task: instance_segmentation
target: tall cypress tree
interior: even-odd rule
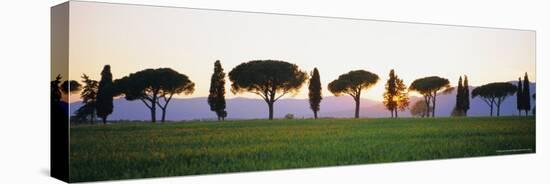
[[[526,72],[524,77],[523,84],[523,92],[522,90],[523,96],[524,97],[522,101],[522,102],[524,106],[524,109],[526,114],[527,117],[531,108],[531,104],[530,102],[531,98],[530,89],[530,81],[529,81],[527,73]]]
[[[310,78],[309,83],[308,90],[309,88],[309,95],[308,93],[309,99],[310,107],[314,114],[314,118],[317,119],[318,117],[318,112],[320,109],[320,103],[322,99],[322,93],[321,91],[322,89],[319,72],[317,68],[314,68]]]
[[[455,115],[462,116],[464,113],[464,107],[463,105],[464,101],[463,96],[464,98],[463,84],[462,77],[459,77],[459,79],[456,91],[457,91],[456,96],[455,108],[453,114]]]
[[[215,112],[218,118],[218,120],[224,120],[227,115],[227,113],[225,110],[226,106],[225,95],[225,74],[219,60],[217,60],[214,65],[214,72],[212,75],[211,80],[211,84],[209,92],[208,101],[211,111]]]
[[[462,95],[463,93],[462,100],[463,100],[462,105],[463,110],[464,114],[464,116],[467,116],[467,113],[470,108],[470,96],[469,87],[468,78],[465,74],[464,77],[463,86]]]
[[[521,116],[521,112],[524,108],[523,101],[524,100],[522,80],[521,77],[519,77],[517,86],[518,90],[516,93],[516,100],[517,104],[516,104],[518,112],[518,116]]]
[[[112,76],[110,68],[110,65],[105,65],[101,73],[101,79],[98,86],[97,96],[96,103],[96,108],[97,114],[102,120],[105,125],[106,123],[107,118],[113,111],[113,104],[114,88]]]

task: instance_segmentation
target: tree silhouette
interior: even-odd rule
[[[81,90],[82,86],[81,84],[74,80],[66,80],[59,84],[60,82],[61,77],[59,74],[58,77],[50,84],[55,85],[57,85],[57,87],[52,86],[52,90],[57,90],[57,92],[52,91],[52,94],[57,93],[53,95],[55,95],[57,99],[53,99],[51,100],[55,100],[55,104],[58,106],[53,108],[61,108],[55,111],[62,112],[64,116],[68,116],[69,110],[69,106],[68,101],[69,103],[70,94],[74,94]],[[64,101],[61,100],[63,97]]]
[[[426,102],[423,100],[417,100],[412,106],[410,112],[412,116],[422,117],[429,116],[428,112],[428,108],[426,106]]]
[[[267,103],[269,111],[269,119],[273,120],[274,103],[283,96],[290,93],[295,94],[301,87],[308,77],[307,73],[299,70],[298,66],[284,61],[270,60],[255,60],[240,64],[234,68],[229,73],[229,78],[232,83],[231,90],[234,94],[245,92],[250,92],[259,96]]]
[[[455,106],[453,110],[453,116],[464,116],[464,111],[463,113],[464,105],[464,97],[463,88],[464,90],[463,84],[462,77],[459,77],[458,85],[457,86],[456,101]]]
[[[174,95],[182,93],[186,94],[192,94],[194,91],[194,83],[185,75],[177,72],[169,68],[160,68],[158,69],[146,69],[129,75],[115,81],[118,91],[124,95],[126,99],[131,101],[136,100],[140,100],[149,108],[151,115],[151,121],[156,123],[156,111],[157,105],[162,111],[162,115],[161,122],[165,122],[167,108],[169,103]]]
[[[459,77],[459,80],[456,91],[456,102],[454,110],[453,108],[452,116],[467,116],[467,111],[469,110],[470,106],[468,79],[466,75],[465,75],[463,80],[462,81],[462,77],[463,76]]]
[[[90,118],[90,123],[93,124],[94,122],[96,111],[96,105],[98,89],[99,85],[98,81],[97,81],[90,79],[90,77],[83,73],[82,77],[82,81],[84,84],[82,91],[80,95],[82,99],[83,106],[82,106],[76,111],[76,115],[77,117],[81,117],[85,119],[88,117]]]
[[[524,108],[524,103],[523,105],[524,97],[523,92],[522,88],[523,88],[521,76],[518,80],[517,89],[518,89],[516,95],[516,104],[518,111],[518,116],[521,116],[521,112]]]
[[[52,82],[51,80],[50,86],[51,102],[52,104],[56,104],[60,102],[62,97],[62,92],[60,86],[62,77],[60,76],[62,75],[58,75]]]
[[[61,83],[62,76],[58,75],[54,80],[50,82],[50,93],[51,99],[50,104],[52,117],[51,118],[52,122],[56,121],[66,121],[64,118],[68,116],[69,107],[68,102],[68,96],[69,94],[78,92],[80,90],[81,86],[79,83],[73,80],[66,80]],[[62,100],[64,95],[67,99]]]
[[[61,82],[62,76],[58,75],[54,80],[50,82],[50,86],[51,94],[50,92],[51,100],[51,109],[52,119],[54,119],[59,120],[68,115],[68,102],[62,100],[63,96],[68,96],[70,92],[71,93],[74,93],[80,90],[80,86],[81,86],[78,82],[74,81],[67,81]]]
[[[309,101],[310,107],[314,114],[314,118],[317,119],[318,117],[318,112],[320,109],[320,103],[322,99],[322,87],[321,85],[319,72],[317,68],[314,68],[313,72],[311,73],[311,77],[309,81],[309,88],[308,86],[309,91],[308,95],[309,97]]]
[[[211,81],[208,99],[208,103],[210,107],[211,111],[215,112],[217,116],[218,120],[224,120],[227,115],[227,113],[225,110],[226,106],[225,95],[225,74],[219,60],[217,60],[214,65],[214,72],[211,77]]]
[[[385,91],[383,95],[384,98],[383,103],[388,110],[390,111],[391,115],[391,117],[394,117],[394,112],[397,108],[397,100],[395,97],[397,96],[396,81],[396,77],[394,73],[394,70],[392,69],[389,74],[389,78],[385,86]]]
[[[363,70],[355,70],[349,72],[345,74],[340,75],[337,79],[328,84],[328,88],[330,92],[337,96],[344,94],[348,94],[348,95],[352,96],[355,102],[355,118],[359,118],[360,98],[362,91],[368,89],[378,82],[379,78],[376,74]]]
[[[497,108],[497,116],[501,115],[500,114],[500,108],[501,104],[506,98],[508,96],[515,94],[517,90],[516,86],[512,84],[504,82],[498,82],[494,83],[491,83],[483,85],[472,90],[472,97],[475,98],[479,96],[490,108],[490,115],[493,116],[493,108],[495,104]]]
[[[450,87],[449,80],[447,79],[436,76],[429,76],[431,77],[426,77],[414,80],[409,89],[409,90],[416,91],[423,96],[426,104],[428,116],[431,110],[431,116],[435,117],[436,100],[438,92],[449,93],[454,89]],[[431,101],[431,105],[432,103],[431,109],[429,107]]]
[[[531,100],[530,87],[530,81],[529,81],[527,73],[525,73],[523,83],[523,87],[522,92],[523,97],[522,104],[524,105],[523,108],[525,111],[525,115],[528,116],[531,109],[531,105],[530,100]]]
[[[395,73],[393,69],[389,73],[389,78],[385,86],[385,91],[383,95],[384,99],[383,103],[390,112],[392,117],[398,117],[398,110],[402,111],[406,109],[409,105],[408,98],[408,94],[406,91],[407,87],[399,77]]]
[[[464,77],[462,93],[462,110],[464,114],[464,116],[467,116],[467,113],[470,108],[470,96],[469,85],[468,78],[465,74]]]
[[[62,76],[58,75],[54,80],[50,82],[51,98],[51,102],[55,104],[59,103],[62,101],[63,95],[67,95],[75,93],[81,90],[82,85],[76,81],[72,80],[66,80],[62,82],[61,83]]]
[[[107,118],[113,111],[113,98],[115,91],[111,72],[110,65],[105,65],[101,73],[101,78],[98,85],[96,104],[96,108],[97,114],[102,120],[103,124],[106,124],[107,120]]]
[[[64,93],[66,94],[70,94],[75,93],[81,90],[82,86],[81,84],[74,80],[65,80],[61,85],[61,86],[60,90]]]

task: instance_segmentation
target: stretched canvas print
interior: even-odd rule
[[[315,167],[535,153],[536,76],[535,71],[535,31],[525,30],[412,23],[263,13],[71,1],[53,7],[51,11],[51,175],[67,182],[110,180]]]

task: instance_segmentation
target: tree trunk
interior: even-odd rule
[[[317,111],[314,111],[314,119],[317,119],[319,117],[317,115]]]
[[[529,111],[527,108],[525,111],[525,116],[528,117]]]
[[[151,119],[152,123],[155,123],[156,121],[156,108],[157,98],[156,93],[155,96],[154,94],[152,98],[151,109]]]
[[[90,116],[90,122],[92,125],[96,122],[94,122],[94,117],[96,114],[95,110],[93,110],[92,109],[92,114]],[[95,107],[93,108],[95,109]]]
[[[503,99],[502,98],[498,98],[498,100],[497,100],[495,105],[497,106],[497,117],[501,116],[500,115],[500,107],[502,103]]]
[[[360,98],[358,97],[356,98],[355,99],[355,104],[356,102],[355,107],[355,118],[359,118],[359,114],[360,102]]]
[[[162,115],[161,122],[165,122],[166,112],[166,108],[161,108],[162,112]]]
[[[398,118],[398,111],[399,110],[395,109],[395,118]]]
[[[156,109],[154,108],[150,108],[151,120],[152,123],[155,123],[156,121]]]
[[[155,105],[151,105],[153,106],[151,109],[151,121],[152,123],[157,122],[157,111]]]
[[[273,106],[274,102],[268,102],[269,114],[269,120],[273,120],[273,114],[274,110],[273,109],[274,107]]]
[[[435,117],[435,113],[436,101],[437,92],[434,92],[434,94],[432,104],[432,117]]]
[[[106,117],[101,117],[104,125],[105,123],[106,125]]]
[[[422,117],[429,117],[430,115],[430,98],[426,96],[424,98],[426,105],[426,107],[425,116]]]
[[[493,114],[493,104],[491,104],[490,109],[490,115],[492,118]]]

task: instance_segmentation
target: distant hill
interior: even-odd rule
[[[209,108],[206,97],[197,97],[199,98],[173,99],[169,105],[166,120],[177,120],[216,119],[215,114]],[[228,119],[248,119],[267,118],[268,112],[266,103],[262,99],[244,98],[233,98],[226,100],[227,104]],[[150,120],[150,115],[149,111],[141,101],[128,101],[121,98],[114,100],[114,113],[108,118],[112,120]],[[352,98],[348,96],[326,96],[321,103],[321,109],[319,113],[319,117],[353,117],[354,111],[354,102]],[[275,103],[275,118],[282,118],[288,113],[294,114],[295,118],[311,118],[313,115],[309,107],[308,99],[281,99]],[[381,102],[366,99],[362,99],[360,113],[361,117],[389,117],[390,115]],[[437,100],[436,116],[449,116],[455,104],[456,91],[450,94],[439,94]],[[471,99],[470,116],[489,116],[489,108],[480,98]],[[501,115],[517,115],[516,104],[516,96],[509,96],[503,103],[501,109]],[[83,104],[80,102],[75,102],[70,104],[70,108],[72,115]],[[398,114],[402,117],[410,117],[408,110]],[[536,92],[536,86],[533,82],[530,86],[531,93]],[[422,98],[416,97],[411,97],[412,103]],[[160,108],[157,114],[160,120]],[[474,88],[475,87],[470,87],[470,91]],[[531,104],[534,105],[533,99]]]

